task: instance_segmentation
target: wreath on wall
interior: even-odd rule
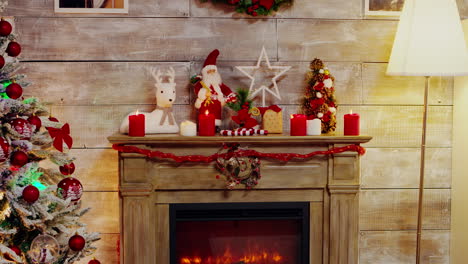
[[[236,12],[241,13],[245,13],[252,16],[256,16],[261,15],[266,16],[270,15],[278,10],[280,6],[285,5],[291,5],[294,0],[201,0],[201,2],[206,2],[210,1],[216,4],[217,3],[227,4],[235,7]]]

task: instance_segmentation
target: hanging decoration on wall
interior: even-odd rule
[[[277,11],[281,6],[285,6],[292,5],[293,0],[199,0],[202,2],[207,2],[209,1],[215,3],[220,3],[229,5],[234,6],[237,13],[245,13],[252,16],[259,16],[257,15],[267,16],[272,14]]]
[[[145,149],[133,146],[114,144],[113,149],[123,153],[135,153],[144,155],[150,158],[167,159],[180,163],[185,162],[194,162],[205,163],[216,162],[217,166],[220,170],[222,174],[226,176],[227,184],[228,188],[232,189],[238,184],[243,184],[249,189],[256,185],[260,177],[260,158],[267,158],[287,162],[293,159],[306,160],[318,155],[329,155],[346,152],[356,152],[360,155],[365,155],[365,149],[359,145],[350,145],[341,147],[337,147],[324,151],[316,151],[305,154],[291,153],[265,153],[245,148],[241,148],[238,143],[225,144],[221,148],[228,151],[219,151],[209,156],[201,155],[189,155],[181,156],[171,153],[167,153]]]
[[[235,66],[238,70],[251,79],[251,83],[249,89],[250,96],[253,98],[259,93],[262,92],[262,107],[266,107],[266,92],[268,92],[279,100],[281,100],[281,97],[277,83],[278,78],[291,69],[291,66],[272,66],[268,57],[265,47],[263,47],[256,65],[254,66]],[[271,89],[263,84],[258,87],[256,86],[256,82],[255,73],[260,70],[266,72],[272,72],[276,74],[272,77],[271,82],[274,89]],[[262,66],[263,59],[265,61],[266,67]]]
[[[310,67],[311,71],[307,73],[307,85],[306,90],[302,104],[302,110],[309,120],[312,120],[317,118],[321,120],[322,132],[323,134],[334,132],[336,128],[336,119],[337,103],[335,95],[334,78],[330,73],[329,69],[325,65],[322,60],[316,58],[311,62]]]
[[[258,184],[258,180],[261,178],[260,171],[260,167],[261,161],[255,156],[233,156],[228,158],[219,157],[216,161],[216,166],[220,173],[225,176],[226,180],[226,185],[228,189],[233,189],[236,185],[243,184],[248,189],[250,189]],[[229,153],[233,154],[238,151],[247,149],[245,148],[240,148],[239,144],[232,144],[223,146],[218,153]],[[222,177],[218,174],[215,178],[219,179]]]

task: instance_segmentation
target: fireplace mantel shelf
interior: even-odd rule
[[[365,143],[371,140],[372,136],[348,136],[338,135],[302,136],[293,136],[276,134],[248,136],[223,136],[203,137],[199,136],[189,137],[181,136],[174,134],[158,134],[148,135],[144,137],[130,137],[127,135],[117,133],[107,138],[112,144],[147,144],[170,143],[206,144],[221,143],[297,143],[324,144],[360,144]]]
[[[170,227],[169,223],[170,213],[169,206],[176,204],[209,203],[235,203],[304,202],[309,204],[310,212],[310,261],[292,264],[358,264],[360,165],[360,154],[353,151],[323,156],[316,156],[309,159],[286,162],[264,159],[261,164],[262,179],[253,190],[237,189],[227,192],[225,181],[215,179],[215,175],[219,173],[213,163],[178,163],[163,159],[152,159],[140,154],[119,152],[119,191],[121,199],[121,264],[175,264],[176,260],[170,258]],[[370,141],[373,137],[365,136],[323,135],[319,136],[298,136],[280,135],[228,137],[224,136],[204,137],[185,137],[173,134],[159,134],[142,137],[131,137],[121,134],[115,134],[107,138],[110,143],[139,147],[179,155],[210,155],[219,151],[221,143],[237,143],[260,152],[271,153],[295,153],[302,154],[355,144],[359,145]]]

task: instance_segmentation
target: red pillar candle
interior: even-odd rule
[[[198,119],[198,135],[201,136],[214,136],[216,131],[215,126],[215,117],[214,115],[209,113],[208,110],[204,113],[199,114]]]
[[[144,114],[138,114],[138,110],[135,115],[131,115],[127,118],[129,118],[129,131],[128,135],[130,136],[137,137],[141,137],[145,136],[145,118]]]
[[[307,132],[307,119],[306,115],[300,114],[295,114],[291,116],[290,125],[290,135],[293,136],[306,136]]]
[[[360,118],[359,114],[350,112],[352,113],[344,115],[344,135],[350,135],[348,136],[355,135],[359,135],[360,133]]]

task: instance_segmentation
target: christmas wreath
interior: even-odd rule
[[[334,78],[328,69],[321,60],[316,58],[311,62],[310,67],[311,71],[307,73],[307,84],[305,95],[302,104],[302,110],[308,117],[308,119],[313,119],[317,118],[321,120],[322,126],[322,133],[327,133],[334,132],[336,128],[336,115],[337,105],[336,98],[334,94]]]
[[[236,12],[241,13],[245,13],[252,16],[264,15],[265,16],[272,14],[274,12],[278,11],[279,7],[286,4],[291,5],[294,0],[201,0],[202,2],[206,2],[210,1],[214,3],[221,3],[230,5],[235,6]]]

